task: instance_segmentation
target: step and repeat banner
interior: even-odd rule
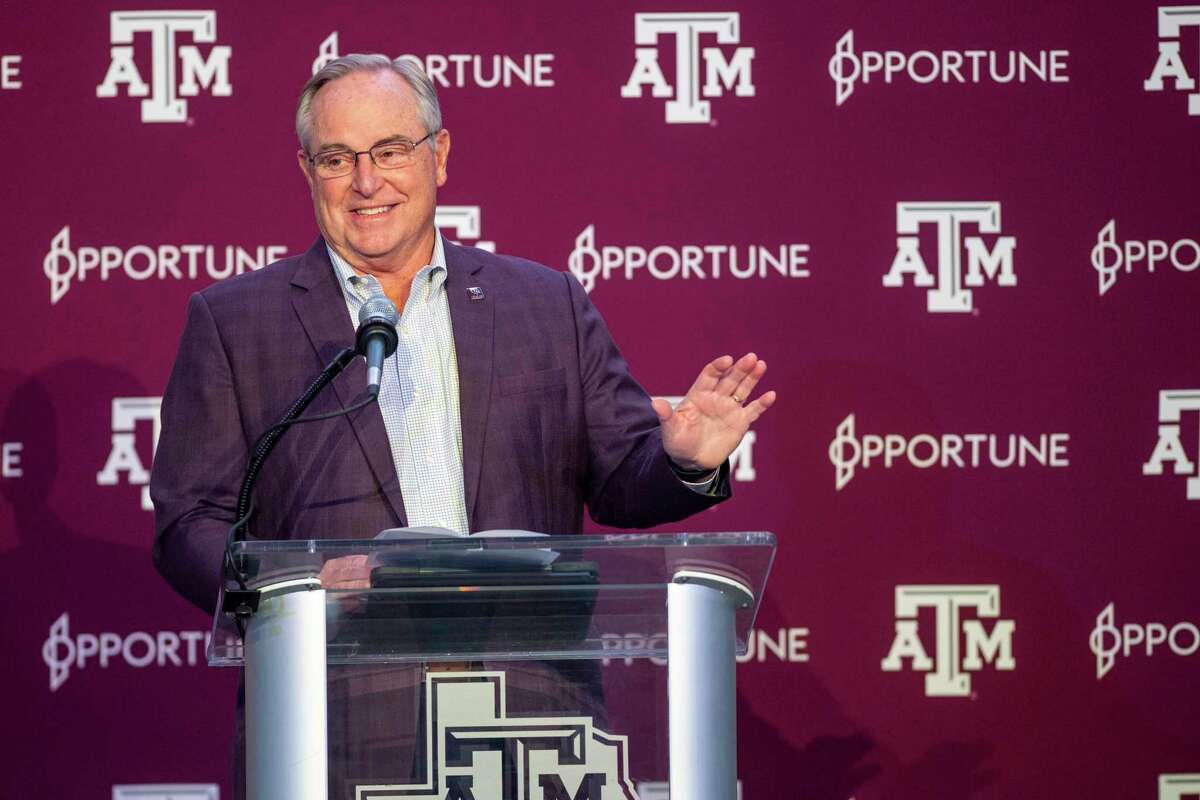
[[[159,430],[160,401],[192,291],[307,249],[317,236],[308,190],[296,162],[292,110],[304,80],[339,53],[378,52],[419,62],[437,85],[454,146],[436,220],[447,239],[573,271],[604,315],[639,380],[652,394],[678,397],[709,358],[754,350],[771,365],[762,385],[780,396],[732,456],[733,499],[670,530],[770,530],[780,541],[772,577],[739,673],[739,775],[742,798],[1184,798],[1200,794],[1200,226],[1196,212],[1200,151],[1200,7],[1139,2],[795,2],[254,4],[7,4],[0,8],[0,75],[6,250],[0,376],[0,590],[4,603],[5,797],[227,798],[237,673],[205,666],[208,617],[173,594],[152,568],[148,479]],[[630,680],[661,681],[662,663],[614,661]],[[666,797],[666,775],[636,776],[644,799]]]

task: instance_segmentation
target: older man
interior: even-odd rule
[[[370,537],[383,528],[436,524],[465,533],[493,528],[519,528],[559,533],[580,531],[584,505],[598,522],[623,527],[643,527],[681,518],[728,497],[727,459],[754,420],[775,401],[773,391],[746,402],[767,366],[752,354],[707,363],[679,407],[648,397],[630,375],[597,312],[572,276],[525,261],[444,242],[434,225],[437,188],[446,182],[450,145],[432,84],[413,63],[376,56],[347,56],[326,66],[305,85],[297,110],[298,164],[309,185],[321,238],[304,254],[210,287],[192,297],[176,363],[164,398],[161,433],[150,487],[156,510],[155,563],[173,586],[202,608],[214,607],[224,544],[248,450],[333,355],[353,341],[356,313],[367,299],[384,294],[400,309],[399,348],[386,362],[378,405],[291,432],[282,441],[259,482],[255,533],[282,538]],[[312,414],[339,410],[363,394],[367,371],[359,360],[309,407]]]

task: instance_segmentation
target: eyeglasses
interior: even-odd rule
[[[376,145],[367,151],[334,150],[322,152],[308,158],[318,177],[325,179],[331,179],[348,175],[355,169],[359,156],[366,154],[378,168],[388,170],[406,167],[414,163],[416,148],[432,136],[432,131],[416,142],[411,142],[406,139],[398,139]]]

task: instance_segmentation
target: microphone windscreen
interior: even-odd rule
[[[394,327],[398,322],[399,315],[394,304],[385,297],[376,296],[369,299],[361,306],[358,315],[358,321],[360,326],[371,322],[388,324]]]

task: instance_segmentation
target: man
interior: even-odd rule
[[[371,537],[381,529],[407,525],[440,525],[463,533],[505,527],[564,534],[580,531],[584,504],[597,521],[618,527],[643,527],[681,518],[728,497],[728,457],[753,421],[775,401],[774,391],[747,402],[767,365],[753,355],[719,358],[706,365],[677,410],[661,399],[651,401],[630,375],[599,316],[574,277],[515,258],[496,256],[442,241],[434,225],[436,190],[446,182],[451,135],[442,127],[435,89],[417,65],[377,56],[348,56],[327,65],[307,83],[297,108],[298,163],[310,188],[321,237],[307,253],[220,283],[194,296],[162,410],[162,428],[150,487],[156,510],[155,562],[168,581],[197,605],[212,610],[217,596],[223,548],[248,450],[337,352],[353,341],[356,310],[370,297],[384,295],[401,310],[399,349],[388,361],[377,405],[293,431],[283,438],[258,482],[254,532],[275,539]],[[365,390],[365,366],[357,360],[308,408],[311,415],[348,407]],[[348,562],[322,576],[328,586],[362,579],[362,563]]]

